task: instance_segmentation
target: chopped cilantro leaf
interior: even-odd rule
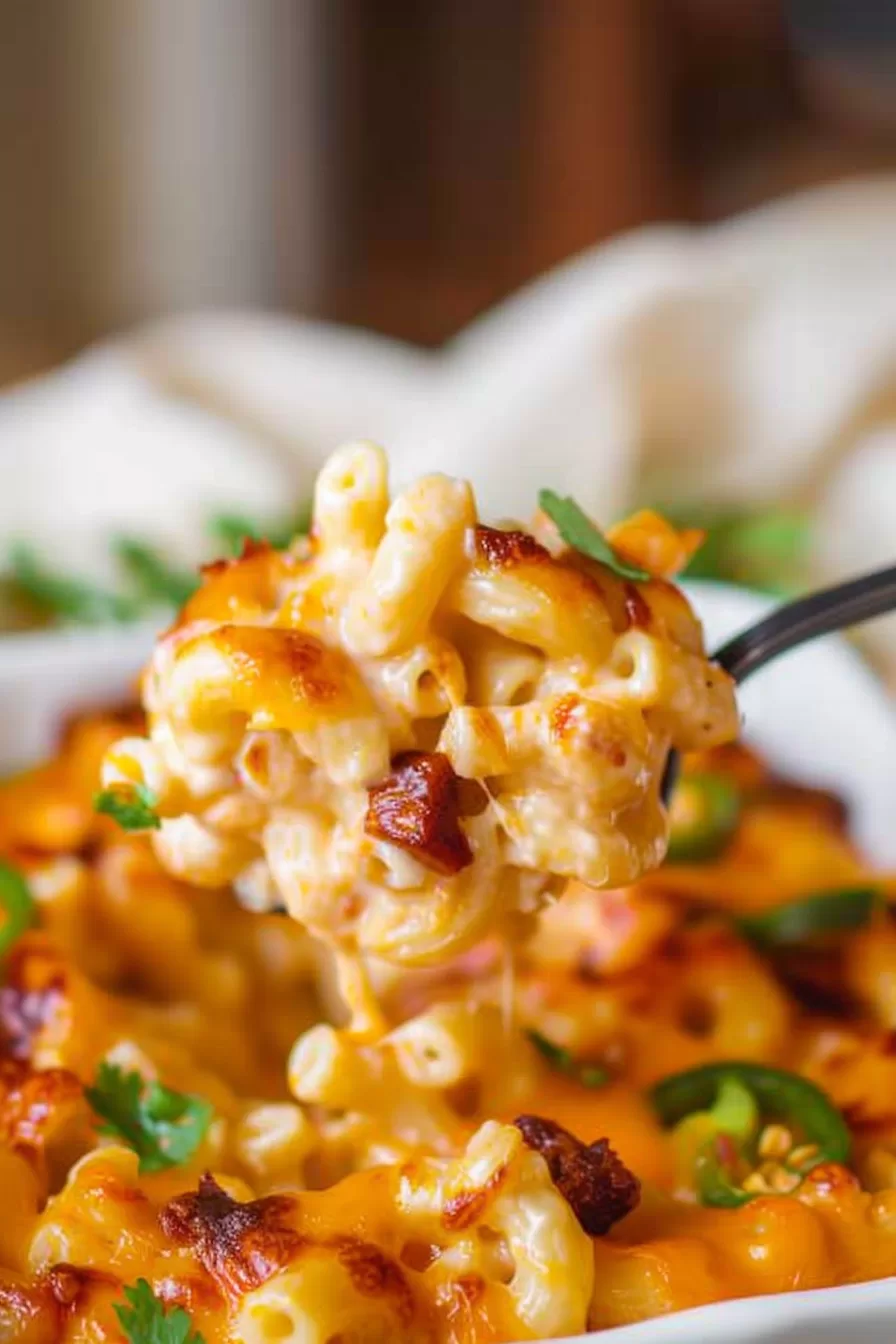
[[[18,870],[0,859],[0,956],[4,955],[23,932],[35,921],[35,905],[26,880]]]
[[[609,568],[619,577],[637,581],[647,581],[652,577],[647,571],[627,563],[618,556],[596,525],[584,512],[571,497],[562,497],[550,490],[542,489],[538,496],[539,507],[554,523],[564,541],[575,549]]]
[[[176,1306],[166,1311],[164,1304],[156,1298],[149,1283],[141,1278],[132,1286],[126,1286],[122,1289],[129,1305],[113,1304],[120,1325],[127,1338],[129,1344],[204,1344],[202,1336],[193,1330],[191,1318],[182,1307]]]
[[[104,1061],[100,1064],[95,1084],[85,1089],[85,1095],[92,1109],[104,1122],[99,1132],[125,1139],[139,1155],[141,1172],[157,1172],[186,1162],[201,1144],[211,1120],[214,1111],[210,1103],[198,1097],[172,1090],[155,1081],[148,1083],[135,1071],[125,1073],[120,1067]]]
[[[533,1028],[527,1032],[528,1038],[552,1068],[574,1079],[587,1088],[598,1088],[603,1086],[609,1081],[609,1075],[601,1065],[577,1061],[569,1050],[551,1041]]]
[[[94,799],[94,811],[112,817],[124,830],[133,831],[160,829],[161,821],[155,809],[158,802],[156,795],[145,785],[140,783],[130,784],[122,782],[114,784],[98,793]]]

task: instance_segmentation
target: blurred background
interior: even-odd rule
[[[590,244],[651,220],[716,220],[799,186],[896,165],[896,6],[883,0],[396,0],[2,0],[0,7],[0,379],[7,381],[54,362],[98,336],[162,313],[207,306],[249,305],[350,321],[423,344],[438,343],[528,279]]]
[[[541,484],[570,492],[603,523],[646,503],[709,532],[690,574],[784,594],[894,561],[896,519],[896,3],[888,0],[105,0],[0,0],[0,386],[15,390],[0,398],[0,629],[139,618],[147,601],[177,602],[195,581],[195,562],[253,530],[287,532],[305,519],[312,478],[324,455],[346,437],[377,437],[391,449],[395,481],[437,466],[472,478],[487,515],[527,517]],[[896,686],[896,617],[874,625],[871,653]]]

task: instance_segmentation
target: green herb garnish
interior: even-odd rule
[[[180,609],[200,585],[199,576],[166,560],[162,552],[144,541],[124,536],[112,543],[113,554],[123,575],[122,591],[107,589],[90,581],[59,572],[42,561],[30,545],[16,544],[9,553],[7,573],[0,575],[0,630],[34,628],[43,624],[64,623],[94,625],[135,621],[160,604]],[[218,543],[235,556],[241,553],[245,540],[267,540],[277,550],[285,549],[297,535],[307,534],[311,524],[310,510],[307,506],[292,516],[265,523],[235,514],[223,514],[211,520],[208,530]]]
[[[122,782],[114,784],[98,793],[94,799],[94,810],[98,813],[110,816],[126,831],[136,831],[160,829],[161,821],[155,809],[159,801],[154,792],[142,783],[127,784]]]
[[[637,581],[648,581],[652,577],[648,572],[620,559],[600,530],[571,497],[562,497],[550,490],[542,489],[538,496],[539,507],[554,523],[564,541],[575,549],[609,568],[620,577]]]
[[[553,1042],[534,1029],[530,1029],[527,1033],[528,1038],[551,1067],[589,1088],[598,1088],[604,1086],[609,1080],[609,1074],[601,1065],[576,1060],[569,1050]]]
[[[122,1288],[128,1305],[114,1304],[114,1310],[129,1344],[204,1344],[202,1336],[192,1328],[191,1318],[182,1307],[176,1306],[166,1312],[163,1302],[156,1298],[149,1283],[141,1278],[133,1285]]]
[[[157,550],[142,542],[129,538],[120,538],[113,544],[116,558],[142,597],[147,601],[169,604],[179,608],[191,597],[199,585],[199,577],[191,572],[178,569],[168,564]]]
[[[35,922],[36,908],[26,880],[16,868],[0,859],[0,957],[6,954],[17,939],[23,933]]]
[[[240,554],[246,541],[261,541],[261,533],[258,525],[255,521],[236,514],[222,514],[211,519],[208,528],[210,534],[216,542],[222,545],[229,554],[236,556]]]
[[[685,569],[683,577],[735,583],[780,597],[791,596],[803,586],[810,539],[810,521],[807,516],[795,511],[774,508],[756,511],[734,510],[714,510],[696,506],[690,509],[676,508],[659,510],[677,525],[701,528],[706,534],[704,541]]]
[[[85,1095],[91,1107],[105,1123],[99,1132],[123,1138],[139,1154],[141,1173],[156,1172],[182,1164],[192,1156],[204,1138],[214,1112],[211,1104],[199,1097],[174,1091],[155,1081],[148,1083],[135,1071],[125,1072],[116,1065],[101,1062],[95,1084],[85,1089]]]
[[[10,553],[9,561],[11,578],[16,588],[42,610],[62,621],[89,624],[119,623],[133,621],[140,615],[141,604],[132,598],[122,596],[81,580],[71,579],[44,566],[30,547],[17,544]]]
[[[304,506],[294,516],[284,519],[272,520],[267,523],[238,514],[228,513],[218,515],[210,520],[208,532],[231,554],[237,556],[241,553],[246,540],[257,541],[265,540],[276,550],[286,549],[297,535],[307,535],[311,524],[310,506]]]

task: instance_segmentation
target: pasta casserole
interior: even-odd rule
[[[896,883],[864,866],[836,798],[786,782],[732,739],[738,726],[730,683],[705,655],[697,620],[670,578],[698,541],[645,512],[603,535],[570,504],[546,493],[532,531],[479,524],[466,486],[429,477],[387,506],[383,455],[363,445],[332,458],[318,484],[313,535],[281,551],[258,545],[213,568],[156,650],[143,682],[145,713],[127,708],[72,720],[53,759],[0,785],[0,1342],[43,1344],[494,1344],[595,1332],[719,1299],[852,1282],[896,1273],[896,928],[889,913]],[[671,745],[689,754],[668,815],[660,783]]]

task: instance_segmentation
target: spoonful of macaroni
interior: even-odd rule
[[[641,512],[603,535],[572,501],[543,490],[532,528],[483,525],[467,482],[428,475],[388,502],[386,457],[378,447],[356,443],[331,456],[316,482],[312,532],[283,550],[248,542],[241,557],[206,566],[202,585],[157,645],[142,684],[149,736],[121,740],[106,756],[100,805],[132,827],[151,829],[158,856],[172,873],[202,887],[231,885],[250,909],[281,907],[332,944],[410,966],[441,962],[493,931],[520,937],[542,905],[574,878],[601,888],[626,885],[662,862],[669,832],[661,786],[668,753],[712,746],[734,738],[738,725],[732,677],[706,656],[699,621],[671,578],[689,559],[702,534],[676,531],[653,512]]]

